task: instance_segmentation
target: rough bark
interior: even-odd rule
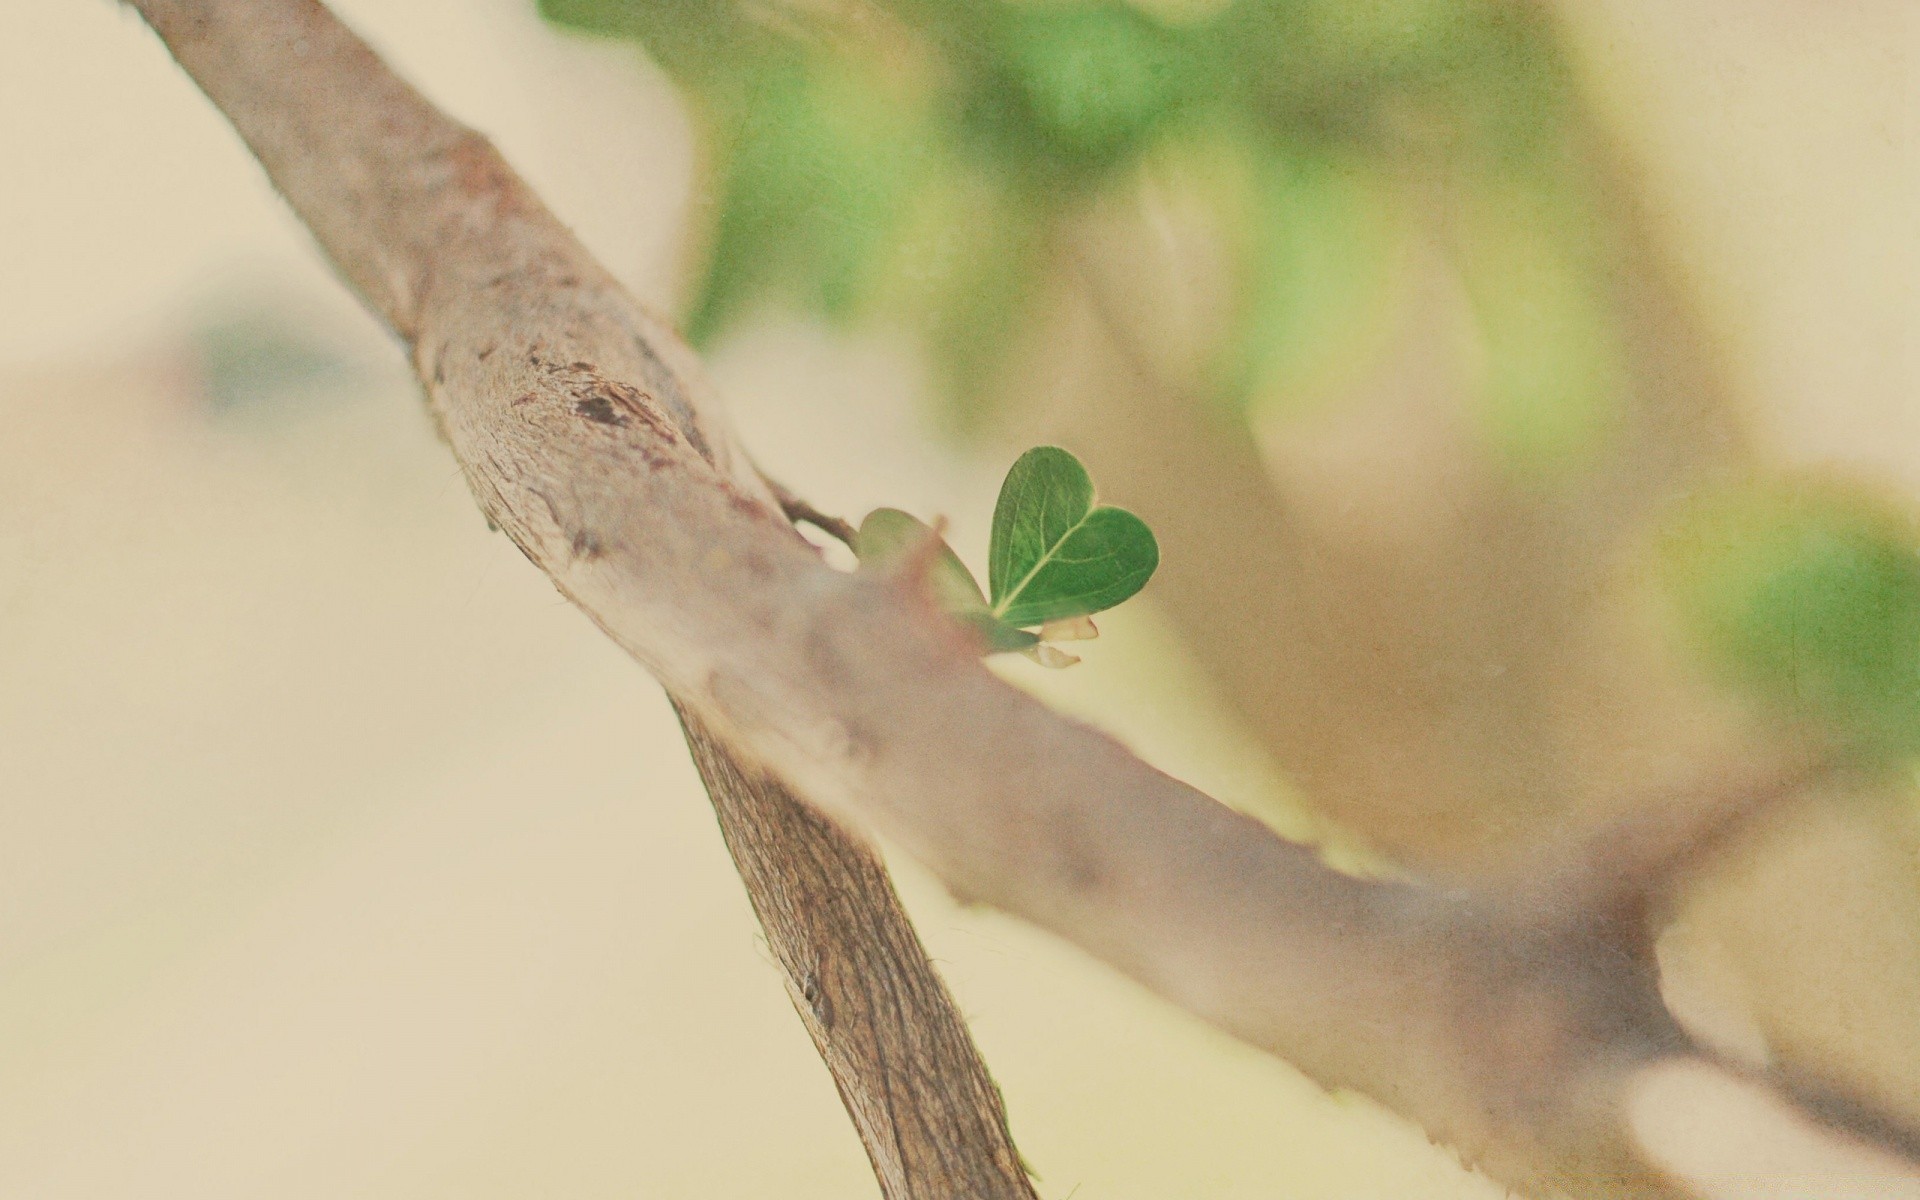
[[[714,803],[722,832],[804,1025],[829,1069],[888,1200],[952,1200],[956,1197],[1036,1197],[1009,1134],[1002,1098],[900,904],[885,869],[869,849],[818,815],[772,777],[744,767],[685,708],[676,705],[699,771]]]

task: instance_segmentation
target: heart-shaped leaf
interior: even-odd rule
[[[1025,453],[1008,472],[997,502],[990,543],[989,578],[993,615],[1010,626],[1022,627],[1096,613],[1124,601],[1142,588],[1158,565],[1158,545],[1146,524],[1131,513],[1112,506],[1096,506],[1093,486],[1087,471],[1073,455],[1058,447],[1039,447]]]
[[[868,514],[856,534],[854,549],[863,567],[877,568],[896,567],[912,562],[916,556],[931,554],[926,569],[928,586],[941,609],[974,629],[992,652],[1020,651],[1036,644],[1038,636],[1004,622],[990,611],[977,583],[958,556],[932,528],[906,512],[884,507]]]

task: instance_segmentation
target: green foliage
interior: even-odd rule
[[[795,63],[775,62],[728,101],[729,135],[717,184],[718,217],[706,279],[687,322],[688,336],[701,345],[730,324],[757,294],[784,290],[798,303],[842,322],[851,317],[868,289],[874,255],[902,213],[920,155],[915,122],[894,97],[858,72],[837,68],[806,69]]]
[[[994,49],[959,101],[964,123],[1001,161],[1049,183],[1080,181],[1108,170],[1135,154],[1157,127],[1198,94],[1207,76],[1190,41],[1122,0],[1071,0],[1065,3],[1007,5],[999,9]]]
[[[1054,626],[1106,610],[1138,593],[1158,565],[1158,548],[1152,533],[1138,517],[1119,508],[1095,505],[1091,477],[1073,455],[1056,447],[1039,447],[1024,454],[1009,471],[996,504],[989,550],[991,605],[966,567],[936,531],[900,509],[882,508],[870,513],[862,523],[853,546],[863,568],[922,571],[934,600],[943,610],[977,630],[988,652],[1037,651]],[[1091,636],[1091,624],[1073,627],[1070,636]],[[1056,655],[1057,666],[1074,660]]]
[[[1404,265],[1401,188],[1410,176],[1438,165],[1450,192],[1470,193],[1493,174],[1548,194],[1562,173],[1564,72],[1537,15],[1501,0],[1247,0],[1143,5],[1132,0],[855,0],[835,5],[765,5],[756,0],[536,0],[547,19],[580,30],[639,41],[684,90],[700,123],[713,201],[706,258],[686,323],[695,342],[712,343],[766,300],[846,323],[883,319],[921,338],[958,424],[977,424],[998,388],[997,370],[1072,262],[1058,234],[1106,194],[1139,186],[1148,156],[1178,171],[1228,184],[1218,196],[1234,300],[1194,384],[1232,408],[1326,391],[1379,343]],[[1589,231],[1552,214],[1515,234],[1496,222],[1465,222],[1462,262],[1489,282],[1510,271],[1514,286],[1476,288],[1475,309],[1490,353],[1481,426],[1507,457],[1572,462],[1610,426],[1611,334],[1593,318],[1592,263],[1564,251]]]
[[[861,563],[897,566],[922,552],[931,555],[924,571],[932,595],[943,610],[954,613],[988,610],[986,600],[973,576],[950,547],[930,526],[902,510],[884,507],[870,512],[859,528],[853,548]]]
[[[918,337],[927,352],[937,384],[955,424],[965,429],[993,415],[1003,370],[1013,348],[1018,347],[1036,300],[1042,271],[1052,253],[1048,229],[1029,206],[989,176],[930,160],[919,184],[908,197],[902,215],[875,254],[872,287],[863,309]]]
[[[661,65],[683,83],[706,96],[752,80],[760,68],[775,61],[795,61],[799,52],[793,41],[755,18],[747,6],[732,0],[534,0],[541,16],[553,23],[587,33],[639,41]]]
[[[1458,199],[1462,216],[1459,260],[1485,353],[1485,372],[1472,409],[1487,443],[1510,467],[1536,473],[1591,460],[1606,446],[1619,417],[1616,398],[1625,389],[1626,353],[1605,287],[1606,275],[1592,247],[1596,222],[1579,198],[1545,181],[1495,170]]]
[[[1907,756],[1920,751],[1920,536],[1909,521],[1859,493],[1824,484],[1737,487],[1696,502],[1670,527],[1661,550],[1665,578],[1678,610],[1710,660],[1772,706],[1819,722],[1871,751]]]
[[[1230,409],[1250,402],[1298,408],[1350,379],[1354,368],[1385,342],[1398,273],[1407,253],[1407,231],[1392,189],[1365,160],[1315,151],[1292,153],[1259,144],[1247,149],[1211,145],[1220,203],[1233,210],[1224,225],[1237,231],[1238,306],[1215,351],[1210,392]]]

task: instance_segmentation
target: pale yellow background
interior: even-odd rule
[[[382,336],[347,301],[231,135],[130,14],[104,0],[14,0],[0,11],[0,1135],[0,1197],[39,1200],[176,1197],[871,1196],[864,1159],[767,961],[661,696],[480,520]],[[1920,370],[1916,369],[1915,9],[1900,0],[1612,0],[1580,9],[1589,61],[1655,166],[1655,192],[1729,329],[1779,445],[1798,455],[1850,457],[1920,489]],[[1049,1197],[1492,1198],[1416,1132],[1364,1104],[1320,1096],[1287,1069],[1173,1014],[1071,951],[994,916],[960,913],[910,867],[902,884],[1005,1089],[1019,1138]],[[693,148],[667,92],[625,52],[556,38],[507,0],[361,0],[341,7],[429,94],[493,136],[585,238],[647,298],[670,302]],[[978,545],[996,467],[944,453],[915,417],[918,375],[900,351],[783,326],[736,342],[716,364],[750,446],[825,505],[853,513],[883,502],[952,515],[963,553]],[[1041,682],[1169,768],[1250,806],[1286,802],[1270,767],[1217,732],[1214,704],[1143,608],[1118,614],[1082,668]],[[348,393],[278,421],[209,423],[192,410],[182,348],[197,322],[254,298],[297,314],[366,364]]]

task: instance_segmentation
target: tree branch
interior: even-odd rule
[[[1135,759],[1112,740],[1058,716],[984,670],[968,639],[897,581],[833,571],[800,539],[746,471],[691,354],[590,258],[481,137],[438,114],[313,0],[135,0],[181,63],[232,121],[346,277],[407,341],[433,411],[482,508],[556,584],[729,748],[838,821],[877,829],[927,864],[960,895],[1016,913],[1071,940],[1186,1008],[1332,1085],[1357,1089],[1406,1114],[1514,1186],[1614,1200],[1686,1195],[1641,1153],[1623,1118],[1624,1091],[1637,1069],[1692,1051],[1664,1009],[1648,968],[1578,928],[1544,938],[1469,895],[1338,875],[1312,854]]]
[[[816,814],[775,779],[744,769],[689,711],[675,702],[695,761],[713,800],[725,839],[804,1025],[832,1074],[888,1200],[951,1200],[955,1197],[1036,1197],[1008,1131],[1002,1099],[900,904],[884,868],[870,850]]]

